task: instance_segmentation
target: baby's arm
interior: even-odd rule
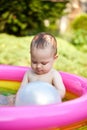
[[[25,73],[22,81],[20,87],[21,88],[27,84],[28,82],[28,71],[25,72]]]
[[[59,72],[55,70],[54,71],[53,77],[54,75],[53,80],[53,84],[58,90],[61,97],[62,98],[64,98],[66,90],[62,80],[62,78]]]
[[[20,86],[18,91],[17,92],[15,98],[18,94],[20,89],[24,87],[28,82],[28,71],[26,71],[23,77],[23,79]]]

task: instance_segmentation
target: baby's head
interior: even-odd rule
[[[57,42],[54,36],[51,34],[44,32],[37,34],[33,39],[31,43],[31,47],[30,48],[32,52],[34,48],[41,49],[43,49],[47,48],[51,49],[51,51],[55,56],[57,53]]]
[[[57,42],[54,36],[48,33],[43,32],[38,34],[33,38],[33,39],[31,43],[30,49],[31,59],[31,66],[35,73],[39,74],[43,74],[49,72],[51,69],[53,65],[54,61],[57,57]]]

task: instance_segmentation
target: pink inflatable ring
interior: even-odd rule
[[[12,106],[4,106],[0,107],[0,130],[47,130],[45,129],[53,130],[58,128],[58,129],[71,124],[77,123],[81,121],[87,120],[87,79],[84,78],[76,75],[63,72],[60,72],[67,90],[67,92],[72,93],[67,96],[71,99],[67,101],[64,101],[63,103],[51,105],[37,106],[18,107]],[[26,67],[11,66],[5,65],[0,65],[0,87],[9,86],[7,85],[13,82],[13,83],[14,84],[9,87],[13,87],[16,85],[20,86],[19,85],[21,81],[26,70],[30,68]],[[74,96],[75,94],[76,98],[71,98],[73,94]]]

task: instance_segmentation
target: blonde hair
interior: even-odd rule
[[[33,47],[40,48],[42,49],[45,48],[50,45],[50,47],[51,45],[54,52],[54,55],[58,54],[57,53],[57,42],[54,36],[51,34],[44,32],[42,32],[34,36],[34,39],[33,37],[30,48],[31,51]]]

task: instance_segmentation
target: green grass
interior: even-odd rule
[[[29,53],[30,43],[32,39],[32,36],[20,37],[16,37],[12,35],[2,34],[0,34],[0,64],[19,65],[17,66],[30,66],[30,55]],[[60,38],[56,37],[58,42],[59,57],[58,58],[54,65],[54,68],[60,71],[63,71],[76,74],[82,76],[87,77],[87,51],[81,51],[81,49],[78,49],[70,43]],[[87,50],[87,45],[85,45],[85,49],[83,50]]]

